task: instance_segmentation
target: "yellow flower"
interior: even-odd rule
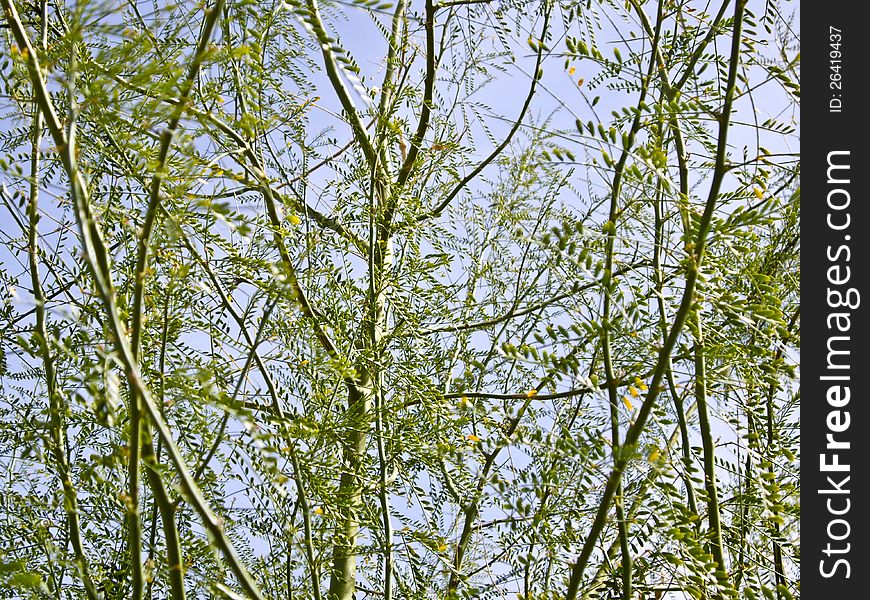
[[[467,439],[475,443],[480,442],[480,438],[477,436],[473,434],[470,434],[466,436]]]
[[[638,389],[633,386],[629,386],[628,390],[632,398],[637,398],[639,395]]]
[[[650,454],[648,458],[649,462],[654,463],[652,462],[656,462],[659,459],[660,455],[658,448],[655,448]]]
[[[628,396],[624,396],[623,398],[623,402],[627,409],[631,411],[632,409],[633,411],[633,406]]]
[[[763,191],[759,188],[753,188],[753,191],[755,195],[758,199],[763,199]]]
[[[324,513],[323,509],[320,507],[316,507],[313,512],[318,515],[323,515]]]
[[[530,398],[535,396],[538,394],[538,390],[536,389],[531,389],[525,393],[526,397]]]
[[[569,68],[569,75],[574,75],[576,68],[572,66],[572,67]]]
[[[291,214],[288,218],[290,222],[294,225],[298,225],[301,223],[301,219],[298,216]]]

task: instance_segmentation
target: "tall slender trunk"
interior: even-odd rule
[[[338,499],[339,524],[336,530],[333,548],[333,571],[331,575],[328,600],[353,600],[356,587],[357,543],[362,505],[363,485],[362,477],[365,464],[365,457],[373,398],[369,376],[365,376],[358,381],[358,387],[349,389],[348,396],[347,442],[343,455],[344,464],[339,484]]]
[[[358,375],[353,385],[348,385],[347,428],[346,444],[343,451],[343,467],[339,482],[338,501],[339,521],[333,545],[333,567],[327,600],[353,600],[356,588],[357,544],[363,500],[364,484],[363,478],[367,463],[367,445],[370,430],[374,422],[375,395],[383,393],[378,387],[381,347],[386,325],[386,288],[385,276],[392,262],[392,240],[385,227],[371,228],[369,262],[369,290],[366,315],[363,321],[358,344],[363,353],[357,367]]]

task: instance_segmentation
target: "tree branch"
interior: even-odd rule
[[[333,50],[334,41],[329,36],[326,31],[320,14],[317,0],[307,0],[306,22],[310,27],[319,45],[324,61],[327,76],[344,110],[354,134],[371,168],[375,168],[378,161],[375,151],[363,125],[350,93],[341,78],[340,69]]]
[[[447,332],[455,332],[487,328],[510,320],[514,318],[539,311],[560,301],[571,297],[580,292],[600,286],[600,282],[594,281],[581,286],[575,283],[571,290],[556,295],[549,299],[526,307],[522,309],[509,311],[503,315],[479,321],[457,325],[447,325],[421,330],[420,335],[428,335]],[[616,270],[614,277],[647,265],[645,261]]]
[[[405,185],[409,177],[420,150],[426,132],[428,128],[431,115],[436,69],[435,42],[434,28],[435,8],[432,0],[426,0],[425,7],[426,65],[426,73],[424,79],[424,92],[420,116],[417,128],[411,140],[410,148],[397,177],[397,186],[401,187]]]

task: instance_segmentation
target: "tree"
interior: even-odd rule
[[[296,597],[337,600],[366,597],[648,598],[670,592],[698,598],[792,597],[798,593],[796,362],[798,343],[799,164],[792,150],[799,93],[797,39],[786,4],[667,2],[353,1],[145,3],[0,0],[4,8],[3,281],[10,294],[3,305],[0,350],[3,489],[0,570],[9,594],[83,598]]]

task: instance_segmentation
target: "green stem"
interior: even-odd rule
[[[389,119],[392,109],[393,100],[396,96],[397,87],[394,81],[396,69],[399,60],[397,56],[399,49],[404,46],[406,38],[406,30],[403,26],[405,22],[406,0],[399,0],[396,4],[392,18],[390,36],[388,42],[387,56],[385,62],[385,72],[381,87],[380,99],[375,117],[377,122],[375,138],[381,156],[380,160],[385,164],[388,154],[384,152],[386,139],[389,128]]]
[[[165,406],[165,363],[168,340],[169,322],[169,309],[172,288],[171,284],[165,293],[162,317],[162,329],[158,363],[159,379],[158,401],[160,407]],[[148,550],[148,559],[153,562],[156,538],[156,523],[159,510],[156,494],[152,504]],[[155,462],[159,463],[162,447],[162,440],[158,439],[155,454],[154,452]],[[145,598],[150,599],[154,580],[153,577],[146,587]],[[159,496],[165,496],[165,492]]]
[[[423,139],[428,128],[431,115],[436,71],[435,40],[434,26],[435,12],[433,0],[425,0],[425,16],[424,21],[426,44],[426,71],[424,79],[424,91],[419,121],[417,128],[410,142],[410,148],[397,177],[397,183],[399,187],[404,186],[409,177],[422,145]]]
[[[693,514],[699,515],[694,486],[691,478],[692,460],[688,429],[682,395],[678,391],[673,372],[672,358],[668,356],[668,364],[666,368],[666,375],[669,391],[672,397],[681,437],[681,451],[684,465],[683,478],[686,491],[688,505]],[[659,323],[663,341],[667,336],[667,327],[663,294],[664,281],[661,257],[664,239],[663,198],[657,198],[654,206],[655,212],[655,233],[654,256]],[[674,143],[677,160],[680,198],[680,202],[688,202],[689,194],[689,175],[686,151],[681,128],[676,114],[670,116],[669,123]],[[673,93],[667,80],[664,69],[660,69],[660,81],[663,87],[663,94],[668,100],[672,99]],[[685,209],[680,209],[684,231],[688,236],[688,220]],[[663,60],[657,52],[657,60],[663,67]],[[638,7],[639,13],[645,18],[645,13]],[[657,191],[661,192],[660,184]]]
[[[721,519],[715,469],[715,447],[712,435],[708,406],[706,362],[702,320],[699,307],[695,313],[695,343],[694,352],[695,374],[695,397],[698,410],[699,427],[702,440],[704,473],[708,519],[711,540],[710,545],[714,559],[717,563],[716,575],[720,582],[726,583],[728,579],[727,568],[724,557],[721,526]]]
[[[157,165],[151,183],[149,200],[138,243],[133,294],[130,343],[134,361],[139,361],[144,319],[143,305],[152,234],[161,200],[161,191],[168,155],[185,109],[188,97],[198,74],[216,23],[222,11],[223,0],[217,0],[215,6],[206,12],[200,37],[187,76],[181,86],[181,99],[161,136]],[[141,398],[132,384],[130,390],[130,406],[131,448],[129,465],[130,509],[129,541],[134,580],[133,599],[138,600],[142,597],[141,528],[139,517],[139,456],[147,454],[156,465],[150,433],[144,443],[150,448],[141,448],[144,425],[141,413]],[[173,599],[184,600],[185,594],[183,579],[183,556],[178,537],[175,509],[165,506],[160,509],[165,531],[172,530],[167,537],[167,550]],[[168,495],[162,477],[152,467],[149,473],[148,480],[157,501],[167,501]]]
[[[369,165],[374,168],[378,161],[377,156],[351,96],[341,77],[340,68],[333,49],[335,44],[326,31],[319,10],[318,0],[307,0],[307,7],[306,16],[320,47],[323,58],[327,76],[338,97],[356,139],[360,146]]]
[[[613,277],[613,272],[617,226],[620,213],[619,200],[626,165],[641,125],[641,108],[644,104],[656,65],[655,55],[659,44],[663,9],[660,2],[652,45],[653,48],[647,74],[643,81],[638,99],[636,112],[620,157],[616,165],[612,181],[605,256],[602,344],[602,353],[605,370],[610,407],[611,440],[614,457],[620,453],[619,402],[612,356],[612,326],[610,319],[613,292],[616,286]],[[623,484],[620,477],[615,492],[615,509],[620,542],[622,569],[622,600],[631,600],[632,592],[632,559],[630,554],[628,524],[625,518]]]
[[[322,597],[320,588],[321,572],[315,554],[313,539],[311,520],[311,507],[303,483],[301,466],[293,444],[289,445],[291,460],[294,472],[294,479],[300,504],[302,509],[304,537],[305,551],[308,562],[314,600],[321,600]]]
[[[485,460],[470,500],[462,509],[465,516],[462,529],[455,549],[453,564],[448,581],[448,587],[447,594],[448,598],[455,598],[459,587],[463,580],[463,567],[465,555],[468,549],[476,520],[479,514],[481,500],[492,469],[501,452],[510,446],[506,444],[498,446],[485,456]],[[534,399],[541,399],[543,395],[526,393],[515,398],[523,400],[515,415],[503,423],[501,428],[505,438],[510,439],[516,431]],[[540,380],[534,390],[544,389],[552,379],[553,374],[559,371],[561,364],[571,359],[586,344],[578,344],[561,362],[556,364],[549,370],[547,375]],[[588,387],[571,394],[576,395],[589,392]],[[473,393],[462,394],[471,397]]]
[[[381,392],[382,387],[380,385],[375,397],[376,402],[375,411],[375,424],[379,464],[379,499],[381,508],[384,531],[384,564],[383,568],[384,586],[384,600],[392,600],[393,594],[392,580],[394,559],[393,554],[393,532],[388,487],[388,459],[385,444],[385,426],[384,419],[386,415],[383,404],[383,396]]]
[[[144,426],[141,431],[142,443],[141,456],[149,486],[151,488],[155,506],[160,515],[165,540],[167,567],[169,574],[170,593],[173,599],[183,599],[186,595],[183,578],[184,567],[180,536],[176,521],[176,508],[169,494],[163,478],[154,449],[150,428]]]
[[[544,41],[549,31],[549,24],[552,8],[551,4],[547,3],[543,13],[544,18],[536,55],[536,60],[529,90],[519,115],[513,124],[507,135],[497,147],[482,161],[463,178],[442,201],[430,210],[416,217],[418,223],[437,217],[446,209],[459,193],[466,189],[469,183],[506,149],[521,126],[537,90],[539,79],[542,73],[541,68],[544,56]]]
[[[682,396],[678,391],[673,372],[672,358],[668,356],[668,363],[666,367],[666,378],[669,391],[673,400],[681,441],[681,451],[683,466],[681,473],[686,490],[688,505],[693,514],[698,514],[697,504],[694,487],[691,477],[692,462],[691,451],[686,415]],[[664,237],[663,198],[657,197],[654,204],[655,221],[654,260],[654,272],[659,319],[659,325],[663,342],[667,337],[667,324],[665,314],[665,306],[663,297],[664,281],[662,270],[661,254]],[[681,189],[688,185],[686,180],[681,177],[680,183]],[[681,157],[680,164],[685,161]],[[656,192],[661,192],[661,186]]]
[[[618,538],[610,544],[605,554],[608,560],[601,561],[595,574],[585,589],[583,598],[596,598],[594,591],[606,582],[611,563],[615,557],[618,549],[620,540]],[[641,482],[640,487],[628,511],[629,518],[635,518],[639,510],[648,501],[645,491],[659,479],[660,473],[656,470],[651,470],[645,479]],[[665,451],[669,454],[676,444],[678,439],[679,430],[671,432]]]

